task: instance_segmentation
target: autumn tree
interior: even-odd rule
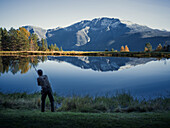
[[[162,46],[163,45],[159,44],[156,49],[156,51],[161,51],[162,50]]]
[[[148,50],[148,51],[152,51],[152,45],[150,43],[146,43],[145,46]]]
[[[37,35],[35,34],[29,34],[31,33],[24,28],[22,27],[17,30],[13,28],[12,28],[8,31],[4,28],[5,29],[1,28],[0,29],[0,50],[7,51],[22,51],[22,50],[26,51],[28,50],[35,51],[39,50],[39,49],[44,51],[47,50],[48,46],[47,48],[47,41],[44,39],[42,39],[39,46],[38,45],[39,40]],[[40,48],[38,47],[40,46]]]
[[[26,51],[30,49],[29,40],[30,32],[29,32],[24,28],[22,27],[21,26],[17,32],[18,32],[18,38],[19,38],[18,42],[19,50],[22,51],[22,50]]]
[[[125,52],[129,52],[129,49],[127,45],[126,45],[124,50]]]
[[[114,50],[112,47],[111,51],[113,52]]]
[[[119,51],[124,52],[125,51],[124,46],[121,46],[121,50]]]
[[[147,52],[148,50],[147,46],[146,48],[145,46],[144,51]]]

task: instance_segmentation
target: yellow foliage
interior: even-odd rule
[[[146,46],[144,50],[146,53],[148,50],[148,48]]]
[[[129,52],[129,49],[127,45],[126,45],[124,50],[125,52]]]
[[[31,44],[33,44],[32,38],[30,41]]]
[[[33,63],[34,62],[34,58],[32,56],[31,58],[31,62]]]
[[[20,31],[19,32],[23,33],[25,36],[26,37],[28,38],[30,36],[30,32],[25,29],[26,28],[20,27],[19,29]]]
[[[156,50],[157,51],[161,51],[162,50],[162,46],[163,45],[159,44]]]
[[[121,50],[119,51],[124,52],[125,51],[124,46],[121,46]]]

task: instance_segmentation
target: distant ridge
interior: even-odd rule
[[[58,27],[58,28],[46,30],[38,27],[30,26],[23,26],[32,33],[36,33],[39,37],[40,38],[46,38],[48,42],[48,44],[52,44],[56,43],[57,47],[61,47],[65,50],[95,51],[108,49],[109,51],[112,48],[119,50],[122,45],[128,45],[129,49],[132,51],[143,51],[146,43],[149,42],[152,44],[153,48],[156,48],[159,43],[163,44],[168,41],[170,41],[170,32],[166,31],[162,31],[157,29],[153,29],[146,26],[135,24],[129,21],[123,21],[118,19],[112,18],[102,17],[104,18],[96,18],[92,20],[84,20],[76,23],[67,27],[63,28]]]

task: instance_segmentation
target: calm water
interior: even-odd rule
[[[40,88],[37,84],[37,75],[33,67],[34,64],[37,69],[43,69],[44,74],[48,75],[51,84],[54,91],[61,95],[69,95],[73,94],[84,95],[88,94],[91,95],[103,95],[107,93],[113,94],[117,91],[130,91],[134,96],[141,97],[153,98],[159,96],[165,96],[170,95],[170,59],[166,59],[158,60],[154,58],[133,58],[99,57],[55,57],[49,56],[47,57],[0,57],[0,92],[8,93],[19,92],[23,92],[32,93],[40,90]]]

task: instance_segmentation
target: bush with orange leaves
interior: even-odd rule
[[[125,52],[129,52],[129,49],[127,45],[126,45],[124,50]]]
[[[124,52],[124,46],[121,46],[121,50],[119,51]]]
[[[121,50],[119,51],[124,52],[129,52],[129,49],[127,45],[124,46],[126,47],[122,46],[121,45]]]

